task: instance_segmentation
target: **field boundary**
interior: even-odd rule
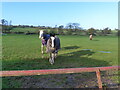
[[[0,77],[16,76],[27,76],[36,75],[40,75],[55,74],[61,74],[74,73],[89,72],[96,72],[96,74],[98,82],[99,89],[103,90],[102,89],[102,84],[100,71],[115,70],[120,70],[120,66],[111,66],[107,67],[95,67],[81,68],[72,68],[58,69],[51,69],[37,70],[25,70],[11,71],[0,71]]]

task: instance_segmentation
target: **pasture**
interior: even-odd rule
[[[95,67],[110,66],[114,66],[118,65],[118,37],[116,36],[95,36],[94,35],[93,40],[89,40],[89,36],[80,36],[76,35],[72,36],[68,35],[64,36],[65,35],[59,35],[58,37],[60,38],[61,42],[61,50],[59,51],[57,59],[55,61],[54,65],[51,65],[48,60],[48,54],[45,54],[43,59],[41,53],[40,47],[41,43],[39,39],[38,40],[38,35],[25,35],[7,34],[9,35],[2,36],[2,70],[29,70],[46,69],[65,68],[85,67]],[[3,78],[3,88],[6,87],[21,87],[21,86],[20,82],[16,81],[15,77],[12,83],[16,83],[15,86],[10,86],[8,82],[8,78]],[[44,78],[46,77],[50,77],[48,74],[47,76],[43,76]],[[34,77],[35,77],[35,76],[31,76]],[[37,77],[38,79],[38,76],[36,76]]]

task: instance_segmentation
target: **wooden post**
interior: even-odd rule
[[[103,90],[102,87],[102,83],[101,79],[100,70],[98,68],[96,71],[96,74],[98,82],[99,90]]]

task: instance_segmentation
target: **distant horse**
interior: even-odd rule
[[[93,37],[92,34],[90,34],[89,38],[91,41]]]
[[[49,53],[49,61],[52,65],[53,64],[56,57],[57,57],[58,51],[60,48],[60,39],[54,34],[50,34],[50,35],[45,33],[44,31],[40,31],[39,37],[42,41],[41,49],[42,51],[42,55],[44,52],[44,46],[46,46],[46,53]]]

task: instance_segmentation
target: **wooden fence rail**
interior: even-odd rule
[[[39,75],[54,74],[61,74],[74,73],[89,72],[96,72],[96,74],[98,81],[98,85],[101,90],[102,88],[102,83],[100,73],[100,71],[113,70],[119,70],[120,68],[120,66],[112,66],[108,67],[96,67],[82,68],[72,68],[58,69],[52,69],[38,70],[25,70],[11,71],[0,71],[0,77],[15,76],[26,76],[35,75]]]

